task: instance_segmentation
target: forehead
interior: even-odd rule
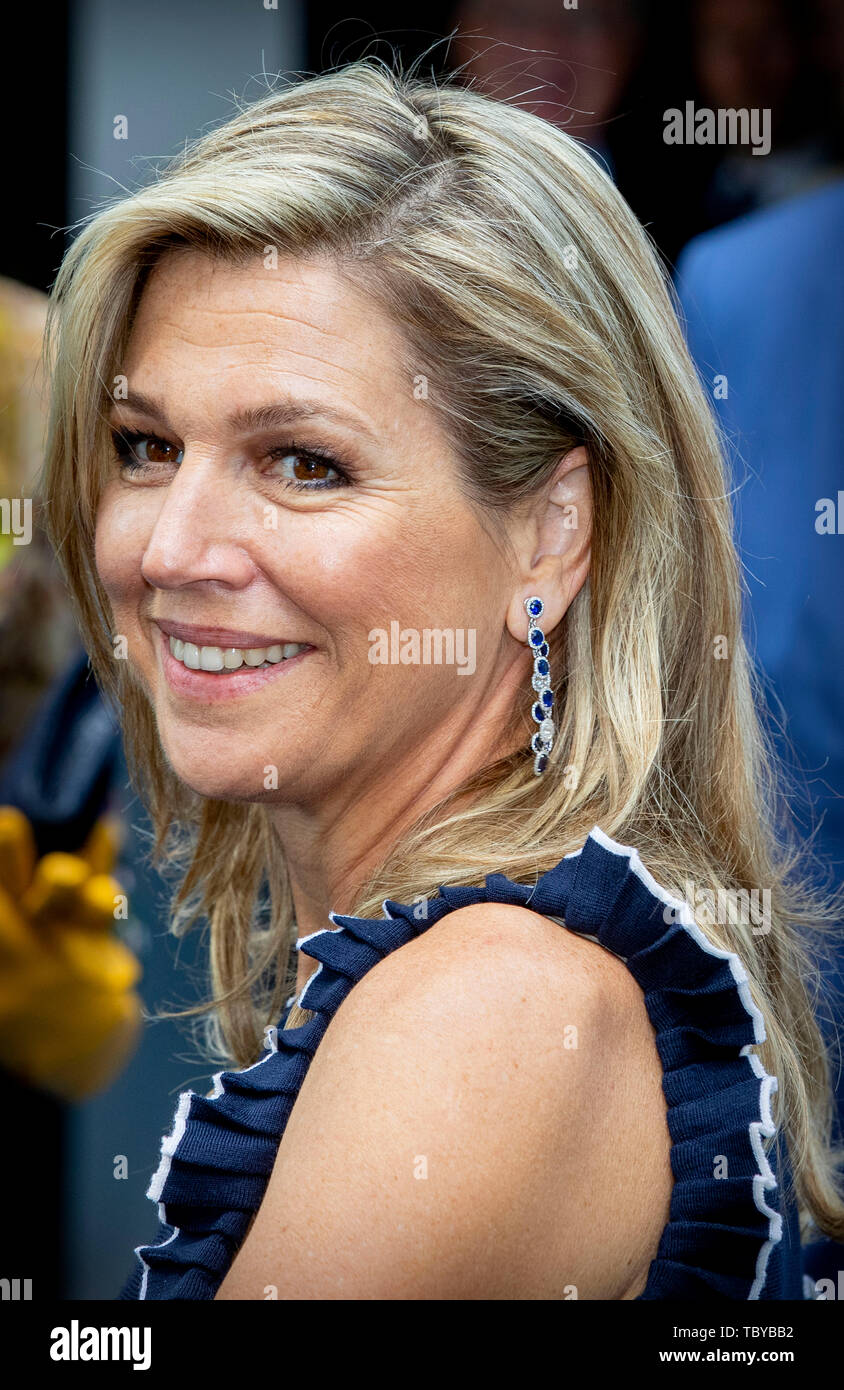
[[[126,369],[137,385],[166,388],[172,375],[190,372],[199,391],[203,377],[216,391],[229,385],[240,392],[246,378],[283,379],[288,386],[326,387],[355,395],[364,390],[374,407],[394,407],[405,394],[412,402],[412,382],[402,365],[405,344],[400,331],[378,303],[328,262],[258,255],[236,266],[197,249],[167,251],[151,272],[141,296],[128,345]]]

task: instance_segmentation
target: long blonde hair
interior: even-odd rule
[[[44,478],[49,535],[63,566],[97,680],[121,714],[129,769],[152,817],[157,862],[179,874],[170,928],[180,934],[202,916],[209,921],[213,998],[188,1013],[206,1018],[209,1045],[230,1064],[247,1065],[258,1056],[264,1025],[277,1020],[295,976],[293,906],[284,856],[264,807],[201,798],[176,779],[161,750],[149,701],[125,661],[114,660],[110,610],[94,562],[95,517],[110,453],[106,410],[147,272],[169,247],[196,247],[236,264],[265,253],[325,258],[389,312],[404,333],[407,381],[425,377],[429,405],[451,433],[466,494],[496,522],[546,484],[562,454],[579,442],[587,446],[594,493],[594,538],[590,579],[548,641],[558,682],[559,730],[547,773],[537,779],[529,754],[514,754],[483,769],[419,819],[360,890],[351,914],[380,917],[384,897],[406,902],[453,883],[481,884],[492,868],[527,883],[579,846],[594,825],[637,849],[653,876],[678,897],[688,879],[711,891],[770,889],[774,928],[761,936],[740,920],[704,926],[711,943],[738,953],[767,1026],[760,1060],[779,1080],[777,1117],[789,1141],[802,1216],[844,1239],[844,1211],[831,1135],[832,1098],[827,1057],[808,989],[835,910],[797,877],[804,856],[790,842],[780,784],[757,708],[761,697],[741,634],[741,587],[719,437],[687,352],[664,272],[643,230],[605,173],[580,144],[537,116],[481,95],[456,80],[427,81],[368,59],[273,90],[185,148],[148,186],[98,211],[79,230],[53,286],[45,348],[52,373],[52,410]],[[521,708],[512,717],[527,746],[532,726]]]

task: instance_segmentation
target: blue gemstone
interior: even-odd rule
[[[533,752],[537,754],[541,753],[544,746],[543,742],[539,733],[538,732],[533,735],[531,742],[531,748]]]
[[[537,673],[544,676],[549,674],[550,670],[550,663],[544,658],[538,658],[535,667]]]
[[[546,715],[544,708],[538,703],[533,706],[532,712],[532,716],[537,723],[541,723],[545,719]]]
[[[539,646],[544,643],[544,635],[539,628],[534,627],[530,629],[529,636],[529,640],[533,646]]]
[[[542,754],[538,757],[536,766],[539,773],[543,772],[548,764],[548,759],[546,754]]]
[[[549,648],[547,642],[543,641],[543,642],[539,650],[541,657],[547,657],[549,653]]]
[[[529,605],[529,611],[531,615],[539,615],[542,611],[542,603],[537,599],[533,599]]]
[[[554,700],[554,694],[550,689],[546,689],[541,694],[540,699],[542,703],[546,708],[550,708],[553,704]]]

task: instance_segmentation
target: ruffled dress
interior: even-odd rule
[[[751,1301],[813,1298],[811,1281],[804,1273],[790,1161],[784,1138],[772,1121],[771,1098],[778,1081],[764,1070],[754,1048],[766,1038],[762,1015],[752,1000],[744,968],[735,954],[713,947],[696,924],[687,904],[667,893],[645,869],[636,850],[616,843],[596,827],[581,846],[528,886],[491,872],[482,886],[440,886],[421,920],[418,906],[384,900],[382,919],[328,914],[333,925],[298,940],[297,948],[320,963],[296,1001],[314,1015],[305,1025],[284,1030],[292,996],[278,1024],[267,1029],[264,1057],[246,1069],[218,1072],[209,1097],[188,1090],[180,1096],[171,1133],[161,1140],[161,1161],[146,1194],[158,1207],[160,1226],[153,1243],[136,1247],[134,1268],[118,1297],[129,1300],[213,1300],[261,1203],[285,1126],[315,1051],[337,1009],[357,982],[376,964],[450,912],[481,901],[526,906],[599,943],[623,961],[643,991],[662,1065],[674,1182],[668,1217],[640,1299]]]

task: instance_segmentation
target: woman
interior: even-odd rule
[[[120,707],[131,765],[157,827],[157,850],[186,871],[174,902],[173,930],[208,916],[214,996],[206,1007],[210,1039],[226,1063],[208,1096],[184,1092],[148,1193],[162,1216],[157,1240],[142,1247],[122,1298],[803,1298],[799,1222],[841,1236],[844,1210],[829,1134],[829,1071],[805,989],[827,911],[799,887],[771,808],[777,805],[741,635],[739,581],[717,439],[652,250],[627,206],[584,149],[542,120],[449,82],[438,87],[365,61],[269,94],[185,151],[152,185],[96,215],[70,248],[52,293],[54,396],[46,480],[52,527],[98,678]]]

